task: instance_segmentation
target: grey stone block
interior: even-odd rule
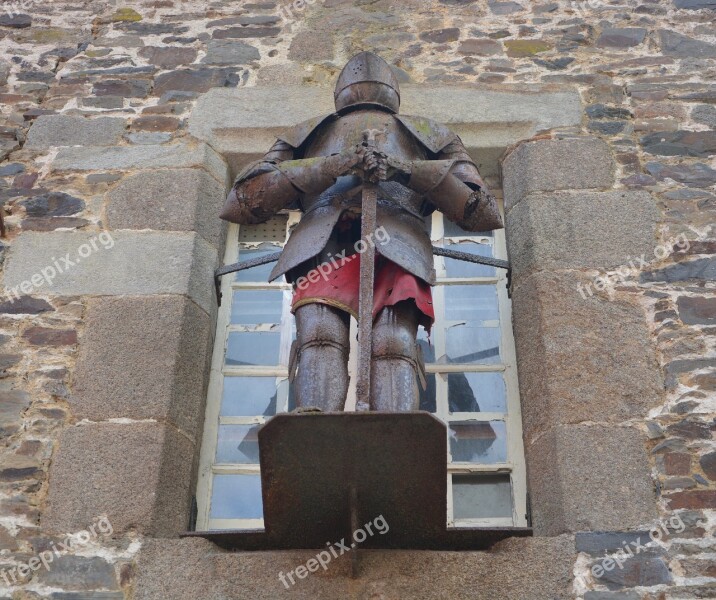
[[[572,568],[575,556],[573,539],[567,535],[553,538],[524,538],[507,540],[497,545],[489,552],[467,552],[364,550],[360,555],[360,578],[352,579],[350,573],[350,559],[347,555],[334,560],[327,567],[303,579],[294,578],[296,583],[287,591],[277,574],[290,572],[316,555],[316,550],[252,552],[222,552],[208,541],[196,539],[172,540],[146,540],[138,558],[135,600],[154,600],[161,597],[179,600],[242,598],[254,600],[276,600],[285,594],[292,598],[311,600],[363,600],[370,598],[429,600],[439,598],[455,600],[514,600],[528,597],[532,600],[551,600],[571,598]]]
[[[160,170],[142,171],[123,180],[108,193],[107,213],[109,225],[112,229],[147,229],[173,231],[196,231],[217,249],[222,249],[226,223],[218,217],[226,195],[226,188],[201,169]]]
[[[200,439],[212,338],[212,320],[190,300],[179,296],[145,297],[98,298],[90,300],[85,320],[84,334],[80,340],[80,350],[73,381],[73,395],[70,401],[73,415],[77,420],[101,421],[114,418],[149,419],[169,422],[195,440]]]
[[[434,86],[401,84],[402,114],[421,115],[446,124],[459,134],[487,176],[496,174],[494,167],[505,148],[544,130],[580,125],[582,117],[581,103],[578,93],[572,89],[506,87],[504,91],[479,89],[473,86],[444,85]],[[233,166],[246,162],[248,155],[263,154],[274,143],[276,135],[288,128],[308,119],[335,111],[332,88],[289,85],[274,85],[261,87],[215,88],[200,96],[189,120],[189,132],[196,138],[207,142],[229,159]],[[238,153],[243,159],[234,158]]]
[[[627,427],[574,425],[554,427],[526,448],[529,487],[531,492],[533,523],[536,535],[556,535],[567,532],[605,530],[626,530],[638,528],[657,518],[656,499],[645,448],[645,440],[639,431]]]
[[[572,138],[556,140],[539,140],[522,144],[505,159],[502,167],[505,208],[508,212],[528,195],[534,192],[572,189],[597,189],[613,187],[614,181],[614,159],[606,142],[597,138]]]
[[[171,145],[138,145],[122,147],[91,147],[67,148],[60,150],[52,165],[55,171],[89,171],[170,168],[189,168],[196,167],[204,169],[223,185],[228,186],[228,173],[226,163],[213,149],[205,144],[173,144]]]
[[[241,41],[240,40],[209,40],[207,43],[207,52],[201,63],[216,65],[228,65],[233,66],[241,64],[249,64],[260,59],[260,54],[257,48]]]
[[[35,120],[29,131],[25,148],[38,150],[47,148],[51,146],[111,146],[119,143],[126,127],[126,122],[125,118],[101,117],[93,119],[60,115],[42,115]]]
[[[174,536],[187,528],[191,496],[193,492],[192,471],[194,462],[195,446],[187,437],[170,426],[147,422],[127,424],[97,423],[71,427],[62,432],[51,466],[49,477],[48,508],[42,519],[42,525],[48,532],[65,533],[83,530],[99,516],[106,515],[116,536],[131,530],[143,534],[161,537]]]
[[[647,261],[654,261],[654,250],[657,245],[656,235],[660,214],[653,197],[646,191],[574,192],[531,194],[507,214],[506,223],[509,255],[516,280],[540,270],[593,268],[607,270],[629,265],[630,260],[640,264],[636,258],[644,254]]]
[[[114,244],[105,246],[95,240],[97,251],[92,251],[91,242],[98,234],[82,232],[57,232],[46,233],[24,232],[16,239],[5,265],[4,285],[7,290],[20,289],[23,284],[28,285],[34,276],[58,263],[63,269],[48,286],[46,280],[36,289],[39,293],[55,295],[119,295],[184,294],[191,298],[210,315],[215,307],[213,272],[218,263],[217,250],[196,233],[115,231],[111,235]],[[92,252],[86,257],[80,258],[81,247]],[[74,264],[67,268],[62,257],[66,257]]]
[[[48,570],[41,568],[37,573],[37,580],[43,585],[53,588],[58,588],[68,590],[83,590],[100,589],[111,590],[118,589],[114,566],[102,558],[98,557],[87,557],[71,555],[55,557]],[[93,524],[92,520],[84,525],[84,531]]]
[[[645,417],[649,410],[662,402],[663,380],[645,314],[639,306],[595,296],[584,300],[577,290],[578,273],[541,273],[528,278],[515,288],[513,295],[513,317],[525,438],[529,442],[555,425],[582,422],[619,423],[632,419]]]

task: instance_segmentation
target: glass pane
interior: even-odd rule
[[[275,415],[277,408],[278,390],[277,379],[273,377],[224,377],[221,416],[268,416]]]
[[[493,421],[488,423],[462,422],[450,422],[448,432],[452,462],[467,462],[487,464],[503,463],[507,461],[507,451],[506,424],[502,421]]]
[[[461,412],[496,412],[507,413],[506,390],[502,373],[456,373],[448,375],[448,397],[450,413]]]
[[[444,258],[446,270],[446,276],[450,278],[493,277],[497,274],[495,267],[477,264],[450,258]],[[447,249],[480,256],[493,257],[492,245],[472,242],[462,242],[454,244],[447,244],[443,247]]]
[[[284,294],[279,290],[240,290],[234,292],[231,310],[231,323],[244,325],[275,324],[280,323],[282,314]]]
[[[453,486],[453,514],[455,519],[508,518],[512,518],[512,505],[510,475],[492,475],[488,476],[467,474],[454,474],[452,478]]]
[[[219,425],[218,440],[216,455],[216,462],[223,464],[229,463],[240,464],[259,464],[258,432],[260,425]]]
[[[456,325],[448,329],[446,333],[446,345],[447,357],[442,357],[439,362],[454,364],[495,364],[500,362],[500,345],[501,333],[499,328],[472,327],[467,325]]]
[[[235,281],[240,282],[259,282],[264,283],[268,281],[271,272],[276,262],[268,264],[247,269],[236,273]],[[281,251],[281,247],[276,245],[267,244],[263,244],[257,248],[241,248],[239,252],[239,261],[243,261],[266,256]]]
[[[499,320],[499,312],[496,285],[448,285],[444,287],[445,301],[445,318],[449,321],[462,321],[477,324],[487,321],[494,321]]]
[[[279,360],[280,342],[281,336],[279,332],[231,332],[228,337],[225,364],[229,366],[254,365],[277,365]]]
[[[263,516],[260,475],[250,474],[246,475],[214,475],[210,514],[210,518],[217,519],[261,519]]]
[[[426,381],[427,385],[425,391],[419,386],[420,398],[419,410],[434,413],[436,412],[436,375],[428,373],[426,376]]]
[[[493,237],[493,231],[483,232],[469,232],[464,230],[454,223],[443,217],[444,229],[444,236],[447,237]]]
[[[288,412],[291,412],[296,409],[296,405],[295,398],[294,389],[293,385],[289,385],[288,409]]]

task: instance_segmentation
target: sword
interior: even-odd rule
[[[364,242],[365,248],[360,258],[359,308],[358,313],[358,366],[356,392],[356,411],[369,411],[370,405],[372,337],[375,270],[375,250],[374,239],[376,229],[378,190],[376,174],[364,172],[363,177],[363,182],[361,212],[361,238]],[[364,139],[363,144],[368,150],[376,151],[376,134],[383,133],[379,130],[370,129],[363,132]]]

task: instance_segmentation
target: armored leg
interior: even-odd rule
[[[349,314],[330,306],[316,303],[299,307],[295,313],[297,329],[297,373],[293,383],[297,407],[303,408],[312,407],[319,408],[325,412],[342,411],[345,404],[349,381],[347,367],[349,348]]]
[[[385,307],[379,315],[374,325],[371,373],[371,410],[377,411],[402,412],[418,410],[419,404],[417,350],[416,340],[418,324],[418,310],[413,301],[404,301],[392,306]]]

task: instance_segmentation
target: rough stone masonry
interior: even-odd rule
[[[220,1],[144,0],[135,2],[6,0],[0,3],[0,199],[7,232],[0,245],[4,287],[27,284],[20,299],[0,298],[0,599],[281,598],[274,573],[302,563],[310,553],[225,554],[205,542],[177,540],[188,514],[204,415],[196,399],[205,393],[205,374],[216,307],[207,280],[224,248],[217,210],[236,164],[217,141],[194,136],[188,118],[213,88],[307,88],[330,85],[346,58],[361,50],[375,50],[392,63],[403,82],[528,94],[537,89],[573,90],[581,98],[581,120],[567,127],[543,126],[505,157],[503,183],[493,169],[491,187],[504,187],[511,258],[515,264],[515,325],[536,538],[509,541],[488,553],[369,552],[363,580],[351,581],[347,564],[308,581],[295,595],[308,598],[553,598],[673,600],[716,597],[716,9],[715,0],[414,0]],[[102,513],[110,513],[114,533],[68,550],[47,568],[20,568],[91,524]],[[662,541],[596,577],[606,558],[676,516],[685,527],[669,528]],[[627,264],[635,252],[650,255],[648,266],[584,299],[575,288]],[[38,284],[48,255],[65,256],[83,261],[52,286]],[[656,258],[652,250],[683,234],[690,243]],[[613,480],[638,482],[638,493],[613,494]],[[92,248],[89,239],[109,232],[115,246]],[[592,504],[574,500],[584,486],[593,486]],[[558,224],[544,216],[561,210],[570,217]]]

